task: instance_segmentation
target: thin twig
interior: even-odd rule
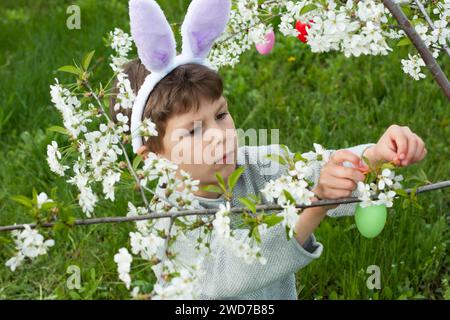
[[[73,225],[75,226],[86,225],[129,222],[163,218],[170,218],[174,219],[178,217],[194,215],[214,215],[218,210],[214,208],[209,209],[201,209],[187,210],[172,212],[154,212],[146,215],[122,217],[113,217],[95,218],[76,220]],[[325,199],[313,202],[309,205],[300,204],[295,206],[296,208],[301,209],[339,204],[345,204],[361,202],[357,197],[346,197],[348,198],[332,199]],[[416,194],[450,187],[450,180],[426,185],[416,188]],[[261,205],[256,206],[256,211],[264,211],[281,210],[284,208],[279,205],[273,204]],[[25,227],[25,223],[20,225],[0,226],[0,232],[24,229]],[[229,211],[232,213],[238,213],[247,212],[249,208],[243,207],[234,207]],[[40,224],[39,227],[45,228],[54,227],[55,222],[46,223]],[[409,194],[414,190],[412,189],[405,189],[405,193]],[[37,224],[27,224],[31,228],[36,228]]]
[[[174,218],[172,217],[171,216],[168,231],[168,232],[165,239],[164,248],[164,254],[161,260],[161,274],[164,275],[164,264],[165,262],[168,258],[168,249],[169,245],[170,235],[174,222]],[[161,280],[165,281],[164,276],[160,278],[163,279]]]
[[[399,6],[392,0],[383,0],[384,5],[386,6],[392,15],[397,21],[414,45],[427,66],[438,84],[441,88],[443,92],[446,96],[449,101],[450,99],[450,83],[449,81],[429,49],[419,35]]]
[[[124,145],[119,138],[119,144],[124,154],[129,171],[131,172],[137,184],[142,196],[144,202],[146,207],[150,210],[148,201],[145,195],[144,188],[150,192],[155,196],[167,203],[173,207],[175,207],[180,210],[181,208],[176,204],[171,201],[165,197],[155,193],[153,190],[144,187],[140,182],[139,178],[136,173],[131,163]],[[83,84],[85,84],[101,109],[104,116],[110,125],[114,126],[114,123],[107,114],[98,96],[87,81]]]
[[[147,208],[149,205],[149,203],[146,197],[143,189],[140,183],[140,181],[135,171],[134,170],[125,148],[119,138],[119,144],[125,157],[127,164],[128,168],[132,174],[136,182],[141,193],[141,195],[146,206]],[[87,87],[99,106],[101,108],[103,116],[105,117],[108,123],[114,125],[113,121],[110,118],[106,112],[105,109],[98,96],[94,91],[87,80],[83,83]]]

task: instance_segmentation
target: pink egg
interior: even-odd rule
[[[265,35],[266,41],[266,43],[262,44],[257,44],[255,45],[257,50],[260,54],[265,55],[271,52],[274,46],[275,42],[275,35],[273,31],[271,30]]]

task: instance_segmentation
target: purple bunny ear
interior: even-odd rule
[[[184,21],[181,30],[183,38],[183,44],[182,49],[183,55],[203,59],[207,56],[214,42],[224,31],[229,18],[231,7],[231,0],[193,0],[189,7]]]
[[[155,72],[159,72],[163,70],[169,65],[176,55],[176,44],[173,32],[163,12],[157,3],[153,0],[131,0],[129,3],[129,8],[131,33],[138,50],[138,55],[142,62],[149,71]]]

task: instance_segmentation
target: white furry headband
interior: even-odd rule
[[[131,0],[129,6],[131,33],[138,50],[138,55],[145,67],[151,72],[146,78],[138,93],[132,109],[131,122],[132,144],[134,153],[143,145],[140,129],[143,113],[147,99],[157,83],[178,66],[189,63],[196,63],[211,67],[206,58],[214,43],[224,31],[229,18],[231,7],[231,0],[192,0],[181,28],[182,38],[182,53],[177,56],[175,38],[172,30],[163,12],[155,0]]]

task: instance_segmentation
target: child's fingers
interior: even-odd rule
[[[393,160],[395,166],[400,166],[401,162],[396,155]]]
[[[361,160],[357,155],[352,152],[348,150],[339,150],[335,152],[334,152],[330,158],[330,162],[331,161],[335,164],[341,165],[342,163],[346,161],[354,164],[355,167],[360,167]]]
[[[420,161],[426,156],[427,152],[426,148],[418,148],[414,158],[414,162],[418,162]]]
[[[400,160],[404,160],[406,157],[408,149],[408,140],[405,134],[402,130],[391,130],[389,136],[391,140],[395,142],[396,148],[397,146],[396,151],[397,155]]]
[[[365,178],[364,174],[362,173],[358,170],[357,169],[344,167],[340,165],[335,165],[331,171],[331,175],[337,178],[342,179],[349,179],[355,181],[356,183],[359,181],[363,181]]]
[[[406,165],[411,163],[412,161],[413,163],[413,158],[418,147],[418,141],[415,135],[409,135],[408,138],[408,149],[406,158],[402,161],[402,164]]]
[[[356,184],[354,180],[345,178],[339,178],[332,176],[328,176],[322,181],[321,182],[322,186],[327,188],[328,189],[336,189],[349,190],[351,191],[355,189],[357,185]]]
[[[351,190],[342,189],[334,188],[325,188],[322,195],[323,199],[336,199],[350,196],[352,192]]]

